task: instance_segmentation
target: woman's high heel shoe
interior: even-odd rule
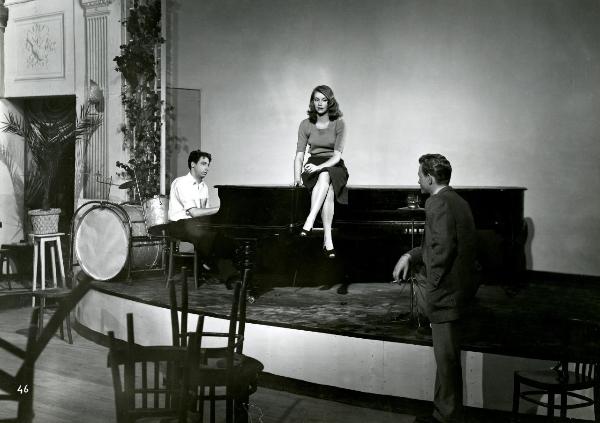
[[[299,234],[299,235],[301,238],[305,238],[309,237],[310,234],[312,230],[312,228],[310,229],[302,229]]]
[[[330,250],[326,249],[325,245],[324,247],[323,245],[323,249],[325,256],[329,259],[335,259],[336,257],[336,253],[335,248],[333,248]]]

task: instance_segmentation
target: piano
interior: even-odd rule
[[[255,186],[233,185],[217,185],[221,208],[215,215],[168,223],[169,232],[184,240],[192,242],[210,231],[216,231],[227,237],[235,239],[239,247],[238,265],[242,273],[244,286],[250,293],[250,301],[265,288],[252,283],[252,273],[258,270],[261,274],[286,274],[294,284],[313,281],[325,273],[341,282],[391,281],[391,273],[399,256],[415,245],[420,245],[423,232],[425,194],[421,194],[418,186],[349,186],[349,205],[336,205],[333,227],[334,243],[339,256],[334,260],[326,260],[320,252],[322,243],[318,220],[307,244],[297,237],[310,206],[310,195],[304,187],[268,185]],[[471,205],[479,238],[478,253],[486,283],[498,282],[507,285],[516,283],[524,268],[524,187],[453,187]],[[418,204],[408,205],[409,196],[419,196]]]

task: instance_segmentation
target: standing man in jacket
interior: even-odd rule
[[[426,274],[425,291],[426,311],[431,324],[434,355],[437,367],[434,392],[434,410],[432,416],[416,418],[415,422],[448,423],[463,422],[463,393],[460,339],[460,320],[464,315],[468,305],[476,290],[475,276],[476,232],[472,213],[468,203],[449,186],[452,169],[448,160],[441,154],[427,154],[420,157],[418,175],[421,191],[430,195],[425,204],[426,221],[424,239],[422,245],[401,256],[394,269],[393,276],[395,280],[405,279],[411,265],[423,262]]]

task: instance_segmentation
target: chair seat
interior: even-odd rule
[[[37,297],[52,298],[63,298],[68,296],[71,290],[66,288],[49,288],[51,289],[37,290],[32,292],[33,295]]]
[[[519,371],[515,373],[521,380],[521,382],[529,386],[535,387],[546,390],[552,390],[559,393],[562,390],[575,390],[588,388],[594,384],[594,379],[569,371],[568,374],[568,380],[561,383],[560,376],[562,376],[560,372],[550,369],[545,370],[529,371]]]
[[[242,386],[245,385],[250,388],[251,393],[255,392],[259,373],[263,371],[264,365],[259,361],[251,357],[242,354],[234,353],[234,359],[233,370],[235,375],[234,380],[236,385]],[[228,373],[226,370],[226,361],[225,357],[209,357],[204,363],[200,365],[200,377],[203,385],[226,386],[228,379]],[[225,355],[225,350],[222,354]]]

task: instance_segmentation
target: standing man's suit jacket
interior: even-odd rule
[[[409,252],[412,261],[424,263],[426,272],[426,308],[429,319],[433,323],[440,323],[459,319],[466,309],[476,290],[475,271],[476,241],[476,231],[470,205],[449,186],[428,198],[425,204],[426,221],[424,238],[422,246],[415,248]]]

